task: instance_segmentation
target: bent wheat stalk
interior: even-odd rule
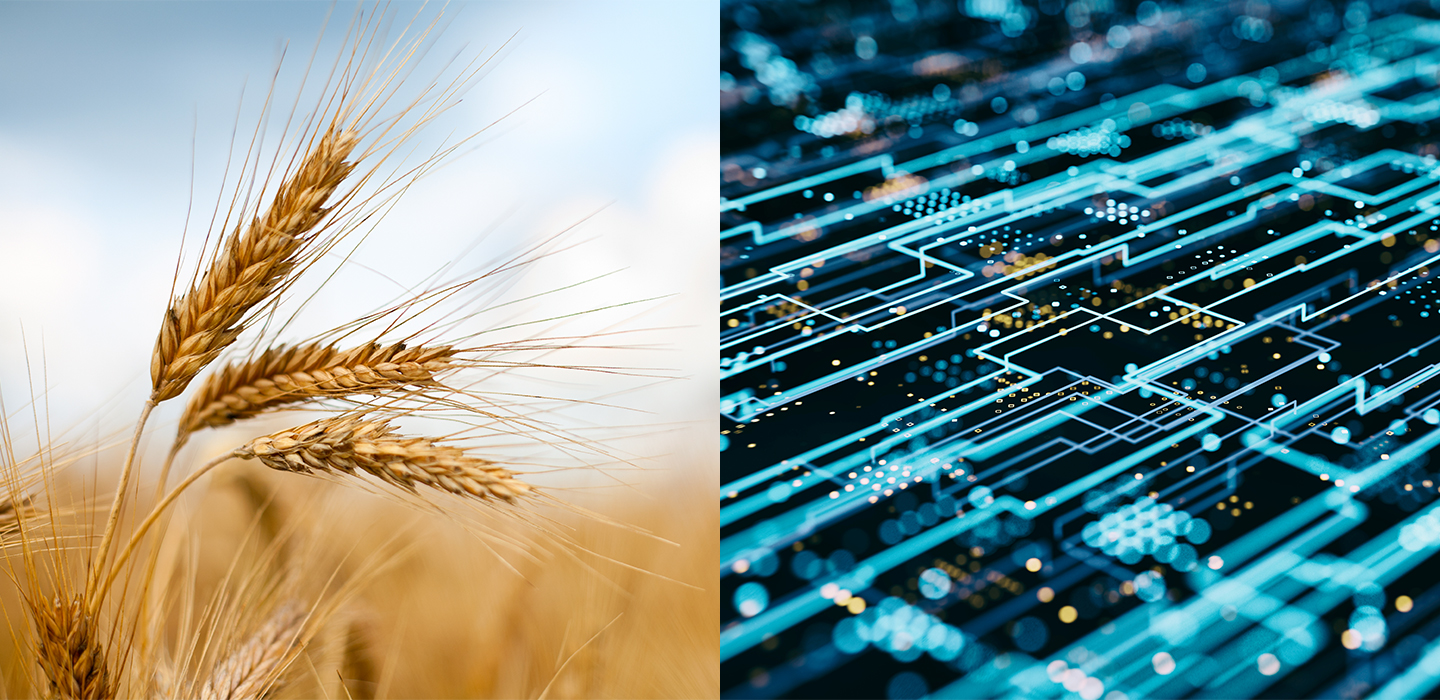
[[[260,460],[262,464],[276,470],[306,474],[316,472],[353,474],[361,472],[411,492],[423,486],[463,496],[501,500],[509,503],[532,492],[534,487],[516,478],[512,472],[484,459],[466,455],[463,449],[430,438],[401,436],[383,420],[370,420],[354,415],[326,419],[256,439],[233,453],[237,457]]]
[[[270,694],[279,687],[286,666],[298,649],[301,631],[307,617],[306,609],[294,600],[281,605],[261,627],[237,649],[215,667],[198,696],[203,700],[257,700]]]
[[[226,455],[222,455],[194,470],[153,507],[150,513],[137,527],[98,588],[101,598],[107,592],[147,532],[181,493],[209,472],[233,457],[257,460],[275,470],[296,473],[363,473],[413,493],[422,486],[466,497],[515,503],[520,498],[537,494],[535,487],[515,477],[514,472],[486,460],[465,454],[464,449],[425,437],[405,437],[395,432],[385,420],[368,420],[362,415],[350,414],[318,421],[258,438]]]

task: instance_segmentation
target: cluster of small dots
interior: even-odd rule
[[[1187,120],[1177,118],[1152,126],[1152,133],[1156,136],[1169,140],[1180,139],[1189,140],[1210,134],[1214,130],[1211,126]]]
[[[833,629],[832,640],[838,649],[854,655],[872,645],[905,662],[914,661],[925,653],[940,661],[953,661],[972,640],[958,629],[941,621],[918,607],[892,596],[881,600],[872,607],[863,608],[861,613],[844,619]],[[835,591],[832,595],[845,594],[850,597],[846,591]]]
[[[1389,164],[1390,169],[1403,172],[1409,174],[1418,174],[1433,179],[1440,179],[1440,167],[1436,167],[1436,158],[1432,155],[1426,155],[1423,160],[1424,166],[1418,167],[1413,163],[1409,161],[1392,160]]]
[[[876,124],[892,119],[897,119],[916,127],[937,117],[947,119],[963,106],[960,102],[948,100],[948,92],[937,92],[933,94],[920,94],[912,95],[896,103],[889,96],[874,92],[868,93],[852,92],[846,97],[845,108],[813,117],[802,115],[795,117],[794,123],[795,129],[826,138],[862,131],[869,133],[874,130]]]
[[[870,499],[872,503],[878,501],[882,492],[885,497],[891,496],[898,490],[904,490],[914,483],[923,482],[923,476],[914,476],[909,466],[904,466],[890,461],[887,469],[887,460],[880,459],[877,466],[866,465],[862,469],[850,472],[846,475],[849,481],[843,488],[843,492],[852,493],[858,491],[862,494],[869,492],[875,492]],[[830,492],[829,496],[832,500],[839,498],[842,490],[838,489]]]
[[[1380,117],[1380,112],[1365,102],[1353,103],[1341,103],[1330,100],[1324,100],[1318,103],[1305,108],[1301,115],[1316,124],[1322,124],[1332,122],[1341,122],[1362,128],[1368,128],[1379,123]]]
[[[944,359],[938,359],[932,364],[911,363],[910,372],[905,373],[904,378],[907,383],[914,383],[921,378],[927,378],[936,383],[944,383],[961,377],[960,363],[961,359],[958,354],[953,354],[950,360]],[[966,371],[963,376],[967,380],[973,378],[973,372]],[[914,371],[918,369],[918,374]]]
[[[1137,223],[1142,219],[1148,219],[1151,215],[1150,209],[1134,207],[1124,202],[1117,203],[1115,199],[1107,199],[1105,208],[1085,207],[1085,213],[1098,219],[1127,225],[1132,219]]]
[[[898,117],[907,123],[914,125],[930,120],[938,115],[945,117],[955,112],[964,105],[948,98],[948,93],[942,93],[946,99],[938,99],[937,93],[921,93],[912,95],[895,104],[879,93],[871,93],[876,97],[882,98],[885,102],[877,102],[872,106],[868,106],[867,110],[881,118]]]
[[[936,214],[949,214],[951,219],[990,208],[990,202],[972,202],[969,196],[947,189],[923,195],[892,206],[892,211],[918,219],[924,216]]]
[[[1410,297],[1407,303],[1420,309],[1419,316],[1423,318],[1428,318],[1435,307],[1434,305],[1437,300],[1436,292],[1430,285],[1433,278],[1418,282],[1399,294],[1400,298]]]
[[[1047,140],[1047,147],[1055,151],[1084,156],[1103,154],[1118,157],[1122,149],[1130,146],[1131,140],[1129,136],[1115,132],[1103,126],[1093,129],[1088,127],[1071,131],[1059,136],[1052,137]]]

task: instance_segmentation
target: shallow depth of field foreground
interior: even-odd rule
[[[0,232],[0,616],[0,692],[5,697],[103,698],[714,697],[718,680],[716,442],[702,426],[714,403],[713,331],[695,321],[714,295],[713,244],[705,244],[715,152],[713,56],[696,52],[713,38],[718,9],[707,3],[241,4],[162,5],[127,3],[0,4]]]

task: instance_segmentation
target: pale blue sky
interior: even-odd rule
[[[261,96],[288,38],[291,48],[277,94],[293,97],[297,77],[332,6],[324,2],[0,2],[0,387],[11,407],[27,392],[20,329],[23,322],[34,360],[42,331],[57,426],[85,418],[82,409],[113,401],[123,421],[133,413],[148,385],[147,359],[173,270],[191,185],[191,160],[194,155],[196,209],[213,207],[243,84],[248,86],[239,124],[253,127]],[[497,226],[506,242],[549,233],[609,203],[587,228],[599,240],[536,286],[626,266],[632,270],[592,294],[593,301],[679,293],[645,324],[680,326],[712,311],[715,285],[714,173],[718,171],[717,2],[665,0],[640,2],[451,2],[446,13],[455,15],[429,59],[498,46],[518,30],[519,36],[488,75],[423,140],[470,132],[539,95],[478,149],[418,185],[356,259],[404,282],[433,270],[436,256],[411,256],[392,242],[422,235],[439,250],[459,250],[488,227]],[[687,372],[711,372],[714,343],[709,323],[672,334],[685,359],[670,363]],[[702,403],[713,409],[713,380],[702,379],[687,389]],[[329,39],[338,38],[354,5],[337,5]],[[645,401],[664,405],[677,397],[671,388]],[[419,4],[396,3],[392,9],[407,18]],[[91,363],[96,345],[106,346],[104,366]],[[376,281],[355,277],[357,295]]]

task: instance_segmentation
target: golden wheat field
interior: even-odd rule
[[[715,288],[708,188],[718,153],[711,44],[719,13],[712,3],[0,3],[0,322],[0,693],[9,698],[686,698],[718,695],[717,444],[703,424],[716,401],[712,328],[700,321]]]

